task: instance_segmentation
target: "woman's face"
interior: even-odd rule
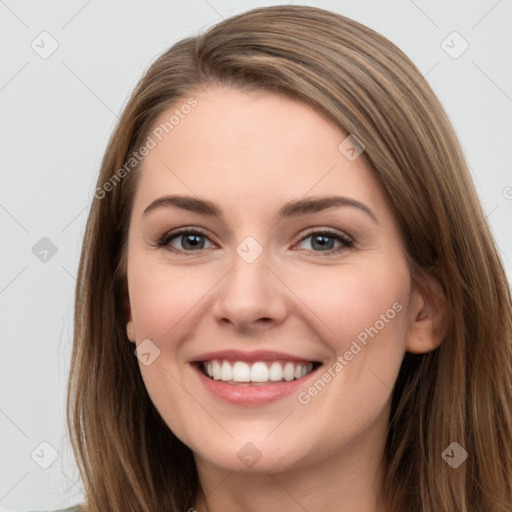
[[[385,441],[391,393],[420,304],[414,297],[399,230],[384,195],[356,144],[304,103],[263,91],[245,92],[224,88],[210,88],[172,107],[156,122],[141,169],[130,220],[127,270],[131,313],[126,332],[137,345],[140,370],[152,401],[171,430],[194,451],[197,461],[235,471],[278,471],[318,463],[326,458],[367,449],[369,455]],[[323,204],[326,197],[342,199]]]

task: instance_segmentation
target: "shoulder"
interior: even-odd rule
[[[75,506],[64,509],[62,509],[51,511],[44,511],[47,512],[81,512],[81,510],[80,506],[77,505]],[[44,512],[42,511],[36,511],[39,512]],[[35,511],[34,511],[32,512],[37,512]]]
[[[85,510],[84,505],[75,505],[64,509],[60,509],[51,511],[44,511],[40,510],[36,511],[29,511],[32,512],[85,512]],[[0,512],[13,512],[8,510],[1,507],[0,508]]]

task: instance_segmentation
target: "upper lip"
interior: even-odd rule
[[[282,360],[296,362],[318,362],[318,359],[299,356],[277,351],[268,350],[243,351],[232,349],[226,350],[214,351],[201,354],[191,360],[191,362],[199,362],[215,360],[221,360],[225,359],[229,360],[250,362],[267,361]]]

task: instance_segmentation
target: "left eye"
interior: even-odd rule
[[[334,253],[346,248],[353,247],[353,241],[337,232],[329,230],[323,230],[310,233],[299,242],[299,244],[311,238],[310,244],[313,249],[316,248],[321,250],[313,252],[321,252]],[[336,241],[339,244],[337,248],[332,247]]]

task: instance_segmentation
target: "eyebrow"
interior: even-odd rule
[[[351,207],[356,208],[365,213],[376,223],[379,224],[377,218],[371,209],[361,202],[351,198],[343,196],[331,196],[294,200],[288,202],[277,212],[280,219],[296,217],[319,212],[329,208],[338,207]],[[195,197],[180,195],[168,195],[156,199],[145,208],[143,215],[144,216],[155,210],[162,208],[175,207],[196,213],[202,215],[222,218],[223,214],[221,208],[213,202]]]

